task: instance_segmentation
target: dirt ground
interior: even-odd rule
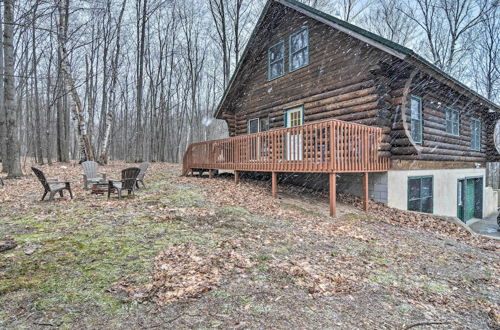
[[[433,217],[393,210],[372,202],[369,213],[363,213],[357,198],[342,196],[337,218],[329,218],[326,196],[282,184],[278,199],[270,198],[270,182],[243,180],[236,186],[229,175],[213,178],[181,177],[178,164],[152,164],[146,178],[147,188],[139,190],[135,196],[121,199],[92,195],[81,188],[81,168],[76,164],[57,164],[40,167],[51,176],[72,181],[75,197],[72,201],[67,197],[51,202],[39,202],[43,189],[32,174],[17,180],[6,180],[6,187],[0,189],[0,239],[13,238],[18,247],[0,253],[0,328],[9,328],[370,328],[500,329],[500,243],[473,236],[459,226]],[[116,179],[121,169],[131,164],[113,163],[101,169]]]

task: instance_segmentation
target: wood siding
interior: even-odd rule
[[[488,109],[472,100],[457,93],[443,84],[421,73],[410,78],[408,90],[395,103],[405,112],[405,116],[395,123],[392,134],[393,138],[391,151],[394,159],[407,159],[437,161],[454,161],[483,162],[490,161],[495,155],[489,149],[494,146],[493,137],[489,128],[496,117],[488,113]],[[406,122],[407,128],[410,128],[410,118],[411,112],[409,99],[412,94],[422,99],[422,122],[423,128],[422,142],[417,144],[413,143],[407,134],[403,134],[404,130],[402,120]],[[458,110],[460,114],[459,121],[459,134],[456,135],[446,132],[446,108]],[[481,122],[481,151],[472,150],[471,142],[471,118],[478,118]]]
[[[373,72],[380,70],[379,64],[384,57],[389,60],[390,56],[358,40],[354,39],[323,24],[294,11],[283,7],[279,15],[269,15],[264,20],[271,20],[273,28],[265,33],[271,37],[255,47],[260,51],[254,50],[251,61],[244,63],[240,74],[242,80],[224,112],[232,136],[247,134],[247,121],[251,118],[270,117],[270,129],[284,128],[284,111],[295,106],[304,105],[304,118],[306,123],[326,119],[337,119],[370,125],[381,126],[379,115],[381,108],[391,106],[382,95],[386,92],[381,89]],[[289,73],[289,36],[303,27],[307,27],[309,32],[309,65]],[[285,75],[268,82],[267,59],[269,46],[276,44],[281,40],[285,40]]]
[[[334,119],[380,127],[383,135],[380,150],[380,155],[402,160],[443,161],[462,161],[474,163],[499,160],[499,155],[494,146],[493,139],[494,122],[499,119],[498,114],[489,114],[488,109],[470,98],[464,96],[420,71],[410,64],[331,27],[275,2],[271,7],[251,42],[248,54],[241,65],[239,73],[223,104],[219,118],[226,119],[231,137],[247,134],[247,121],[252,118],[269,118],[270,129],[284,128],[284,110],[303,105],[305,123],[330,119]],[[307,27],[309,32],[309,65],[289,73],[289,36],[303,27]],[[421,144],[414,144],[409,136],[409,117],[408,97],[413,94],[423,99],[423,138]],[[268,48],[282,40],[285,44],[285,75],[268,82]],[[445,110],[447,106],[460,110],[460,135],[456,136],[446,133]],[[481,151],[471,150],[470,117],[481,118]]]

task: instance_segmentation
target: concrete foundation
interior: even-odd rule
[[[407,210],[408,198],[408,178],[416,176],[433,176],[433,214],[448,217],[457,217],[458,180],[473,177],[483,177],[483,218],[496,214],[499,203],[499,197],[497,191],[485,186],[486,178],[485,168],[463,168],[461,169],[436,169],[414,170],[392,170],[381,173],[369,173],[369,198],[375,201],[384,203],[391,207]],[[279,182],[288,182],[316,190],[328,190],[328,174],[312,173],[279,173]],[[363,189],[363,173],[341,173],[336,176],[336,192],[362,197]],[[264,180],[271,180],[270,173],[247,173],[247,175]]]
[[[443,216],[457,217],[458,187],[458,180],[473,177],[483,177],[483,217],[487,217],[496,212],[498,198],[491,188],[486,189],[485,184],[485,168],[470,168],[468,169],[438,169],[416,170],[394,170],[388,171],[388,205],[400,209],[407,210],[408,196],[408,178],[415,176],[433,176],[433,214]]]

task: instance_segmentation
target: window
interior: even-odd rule
[[[422,177],[408,177],[408,210],[429,213],[433,212],[433,176],[426,176]]]
[[[259,119],[260,121],[260,132],[264,132],[269,130],[269,117],[264,117]]]
[[[296,108],[290,109],[285,112],[285,127],[290,128],[288,127],[292,127],[301,126],[303,123],[303,107],[300,107]]]
[[[289,43],[290,51],[290,60],[289,58],[290,66],[290,72],[306,66],[309,64],[309,49],[308,30],[309,29],[305,28],[291,35]]]
[[[480,151],[481,149],[481,122],[479,119],[475,118],[471,118],[471,147],[473,150]]]
[[[454,109],[448,108],[446,108],[446,132],[455,135],[459,136],[459,117],[460,119],[459,111]]]
[[[422,99],[416,96],[411,96],[410,101],[411,117],[410,128],[412,140],[416,143],[421,143],[422,141]]]
[[[253,119],[250,119],[248,122],[248,134],[252,134],[260,132],[259,131],[259,119],[257,118]]]
[[[268,80],[272,80],[276,78],[281,77],[284,73],[284,41],[280,41],[280,42],[274,45],[269,48],[268,59],[269,64],[268,71]]]

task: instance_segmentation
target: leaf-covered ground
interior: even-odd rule
[[[362,212],[356,199],[344,196],[336,219],[329,218],[326,197],[287,186],[281,186],[280,199],[271,199],[269,183],[243,180],[237,187],[228,175],[215,178],[179,177],[180,167],[173,164],[152,164],[146,179],[147,188],[141,190],[133,197],[120,200],[93,195],[81,189],[81,168],[75,164],[58,164],[41,167],[52,177],[72,180],[76,197],[73,201],[66,198],[51,202],[40,202],[42,188],[32,175],[16,180],[7,180],[7,188],[0,188],[0,240],[10,237],[17,241],[18,247],[0,253],[0,328],[32,328],[52,326],[67,328],[162,328],[166,327],[307,328],[399,328],[416,327],[485,329],[500,327],[500,289],[499,242],[474,237],[460,227],[432,217],[397,211],[372,202],[369,214]],[[114,163],[104,168],[109,177],[118,177],[120,169],[131,164]]]

